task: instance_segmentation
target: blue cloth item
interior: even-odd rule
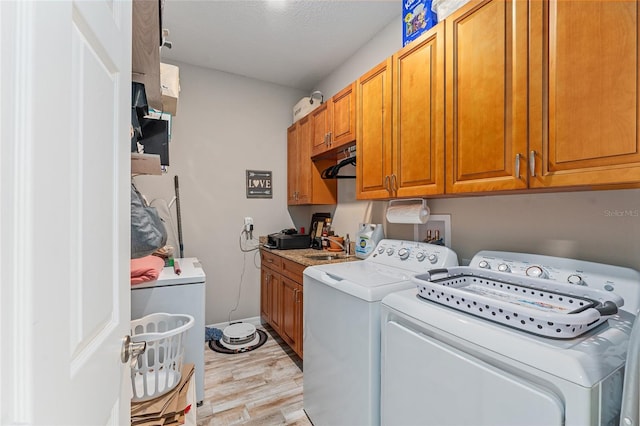
[[[205,341],[217,340],[221,339],[223,335],[223,331],[217,328],[213,327],[206,327],[205,332]]]

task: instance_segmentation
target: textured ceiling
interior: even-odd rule
[[[164,0],[163,27],[171,32],[167,38],[172,44],[172,49],[162,48],[161,55],[163,59],[173,60],[236,74],[303,90],[313,90],[315,85],[346,60],[377,33],[394,20],[398,20],[398,32],[402,29],[400,19],[402,9],[402,0],[359,1],[303,0],[220,1],[216,0],[200,1]]]

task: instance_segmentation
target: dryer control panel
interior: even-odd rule
[[[405,269],[417,274],[432,269],[453,266],[458,266],[458,261],[457,254],[452,250],[444,246],[437,245],[421,242],[401,240],[383,239],[378,244],[370,256],[365,261]]]
[[[470,267],[551,280],[562,283],[593,288],[616,293],[625,300],[624,310],[634,313],[640,308],[640,272],[628,268],[574,259],[534,254],[484,250],[477,253],[470,262]]]

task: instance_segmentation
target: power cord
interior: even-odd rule
[[[246,267],[246,254],[250,252],[255,251],[254,256],[254,266],[258,267],[256,264],[256,258],[259,253],[258,251],[259,247],[259,241],[253,239],[252,237],[253,225],[250,225],[250,229],[248,230],[243,227],[243,228],[239,236],[239,246],[242,253],[243,251],[243,264],[238,287],[238,291],[237,295],[236,302],[232,310],[229,311],[228,318],[228,323],[231,324],[231,314],[236,311],[239,305],[240,298],[242,285]],[[248,248],[243,247],[242,240],[243,233],[247,236],[247,241],[249,241],[255,246]]]

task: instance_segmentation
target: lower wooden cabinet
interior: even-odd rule
[[[283,276],[281,288],[282,314],[281,329],[280,335],[286,343],[290,345],[297,354],[302,358],[302,298],[303,288],[301,284]]]
[[[261,280],[261,316],[264,321],[270,324],[273,329],[280,333],[281,315],[280,299],[281,297],[281,275],[263,264]]]
[[[262,258],[261,267],[261,290],[260,313],[262,321],[269,324],[294,351],[301,359],[303,354],[303,343],[302,339],[303,327],[303,278],[302,273],[305,266],[273,254],[261,249]]]

